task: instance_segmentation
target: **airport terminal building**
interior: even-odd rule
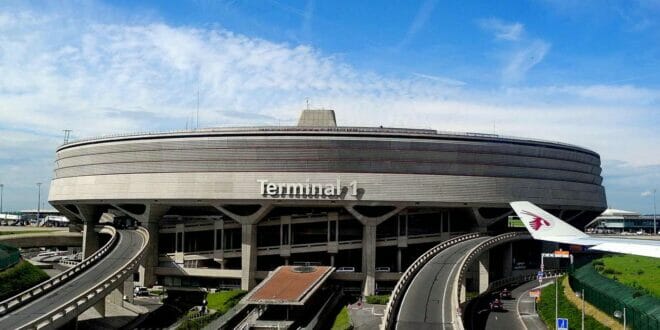
[[[115,136],[75,141],[58,147],[49,202],[70,219],[87,227],[113,217],[131,217],[150,231],[150,252],[141,268],[140,280],[147,285],[157,283],[169,286],[240,286],[249,290],[270,271],[281,265],[303,263],[333,266],[339,270],[332,275],[335,280],[358,286],[368,295],[379,287],[392,286],[406,267],[429,248],[453,236],[476,231],[507,232],[507,217],[513,213],[508,203],[515,200],[528,200],[581,227],[606,209],[599,154],[585,148],[559,143],[472,133],[450,133],[424,129],[337,126],[332,110],[304,110],[297,126],[281,127],[211,128],[186,131]],[[96,248],[93,231],[85,230],[84,249],[87,254]]]

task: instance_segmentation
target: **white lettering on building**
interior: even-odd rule
[[[288,196],[311,197],[337,197],[341,196],[343,191],[353,196],[357,196],[358,192],[357,181],[352,181],[346,186],[342,186],[341,178],[337,178],[334,183],[311,183],[309,178],[303,183],[277,183],[264,179],[258,179],[257,182],[259,184],[260,194],[266,196]]]

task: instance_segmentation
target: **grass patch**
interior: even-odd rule
[[[26,261],[22,261],[10,268],[0,272],[0,300],[3,300],[32,287],[48,279],[49,277],[44,271]]]
[[[366,302],[370,304],[374,304],[385,305],[387,304],[390,298],[390,295],[372,295],[370,296],[366,296]]]
[[[177,330],[195,330],[204,328],[207,325],[224,314],[237,304],[240,300],[247,292],[243,290],[230,290],[228,291],[223,291],[207,294],[206,299],[208,303],[207,308],[210,309],[216,310],[215,314],[210,314],[194,319],[189,319],[189,317],[196,316],[199,312],[188,312],[185,319],[177,328]]]
[[[538,312],[541,318],[545,323],[549,329],[553,329],[555,325],[555,283],[542,289],[541,294],[541,300],[537,306]],[[559,302],[558,313],[560,318],[568,318],[570,329],[580,329],[581,325],[581,311],[569,301],[566,298],[563,293],[563,286],[561,282],[563,278],[558,279],[559,285],[558,291]],[[604,330],[609,329],[588,315],[585,315],[585,329],[591,329]]]
[[[228,291],[223,291],[212,293],[207,294],[206,299],[208,303],[207,308],[215,310],[222,314],[226,313],[230,309],[237,304],[240,300],[248,291],[242,290],[230,290]]]
[[[351,324],[350,317],[348,310],[346,306],[344,306],[340,311],[335,319],[335,320],[332,326],[332,330],[349,330],[353,329],[353,325]]]
[[[655,258],[631,255],[613,255],[604,257],[593,262],[594,266],[598,272],[609,278],[617,281],[636,290],[639,295],[647,293],[657,298],[660,298],[660,281],[657,280],[660,278],[660,259]]]

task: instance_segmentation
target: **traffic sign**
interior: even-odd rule
[[[568,324],[568,319],[566,318],[558,318],[557,321],[557,330],[567,330],[569,329]]]
[[[542,277],[544,276],[544,272],[542,271],[538,271],[537,273],[537,277]]]
[[[538,288],[537,290],[533,290],[529,291],[529,295],[530,297],[534,297],[536,298],[540,297],[540,291]]]

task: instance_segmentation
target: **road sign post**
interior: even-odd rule
[[[557,318],[556,322],[557,330],[567,330],[569,329],[568,324],[568,319],[566,318]]]

